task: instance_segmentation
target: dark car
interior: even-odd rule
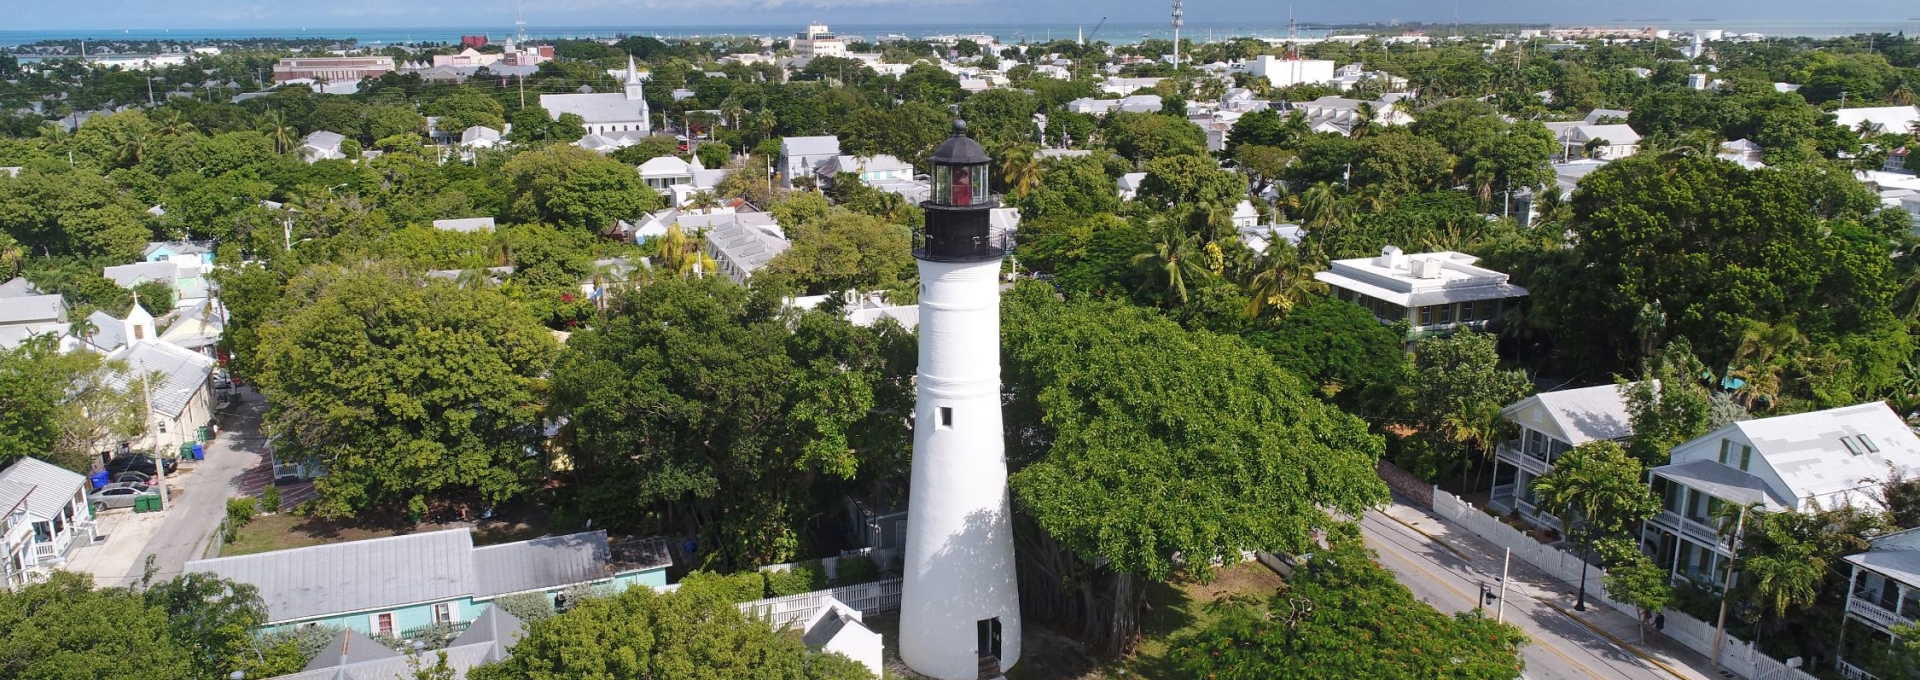
[[[105,466],[105,471],[115,475],[130,471],[151,474],[155,469],[155,460],[147,455],[126,455],[113,458]],[[178,461],[171,459],[164,459],[164,472],[173,473],[177,471]]]

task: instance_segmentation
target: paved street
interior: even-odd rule
[[[1526,677],[1533,680],[1611,679],[1646,680],[1699,680],[1721,677],[1695,655],[1677,653],[1656,647],[1637,655],[1570,616],[1574,592],[1515,558],[1506,601],[1505,620],[1522,628],[1534,641],[1522,650],[1527,662]],[[1445,612],[1456,612],[1473,608],[1481,582],[1498,589],[1502,554],[1495,546],[1456,527],[1447,533],[1448,524],[1418,508],[1397,503],[1386,510],[1391,514],[1369,511],[1360,521],[1367,545],[1379,553],[1381,562],[1419,597]],[[1635,640],[1633,618],[1596,604],[1583,616],[1619,640]],[[1588,583],[1590,593],[1600,587],[1597,580]],[[1658,665],[1645,656],[1660,660]]]
[[[157,555],[158,578],[164,579],[180,573],[187,561],[200,558],[225,515],[225,501],[236,493],[246,471],[257,464],[265,448],[264,438],[259,434],[260,418],[264,409],[264,399],[258,394],[242,389],[237,407],[218,415],[222,430],[207,447],[205,459],[197,464],[178,486],[182,491],[165,513],[165,521],[140,553],[126,577],[137,580],[141,575],[147,555]]]

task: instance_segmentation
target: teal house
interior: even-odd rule
[[[534,591],[548,596],[573,585],[594,584],[664,586],[671,560],[664,541],[655,538],[613,545],[602,530],[487,546],[473,546],[471,532],[464,528],[188,562],[185,570],[203,572],[256,586],[268,609],[268,630],[314,625],[334,625],[372,635],[408,637],[410,632],[438,624],[464,626],[479,617],[493,599]]]

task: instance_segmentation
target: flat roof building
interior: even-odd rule
[[[396,69],[392,57],[374,57],[283,58],[273,67],[274,82],[285,82],[301,79],[321,80],[334,82],[357,81],[367,78],[377,78]]]
[[[1316,273],[1315,278],[1329,286],[1334,296],[1363,306],[1385,325],[1405,320],[1413,327],[1408,339],[1449,334],[1461,328],[1484,330],[1498,319],[1507,301],[1528,295],[1528,290],[1508,282],[1507,274],[1475,266],[1478,258],[1451,250],[1407,255],[1395,246],[1386,246],[1378,257],[1334,260],[1328,270]]]

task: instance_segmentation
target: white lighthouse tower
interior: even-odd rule
[[[956,120],[953,136],[934,153],[931,198],[921,204],[926,213],[924,238],[914,251],[921,281],[916,413],[899,641],[901,657],[914,671],[943,680],[968,680],[995,676],[1014,665],[1020,654],[1021,625],[1014,559],[1000,397],[999,276],[1004,249],[990,229],[990,211],[997,203],[989,191],[989,157]]]

